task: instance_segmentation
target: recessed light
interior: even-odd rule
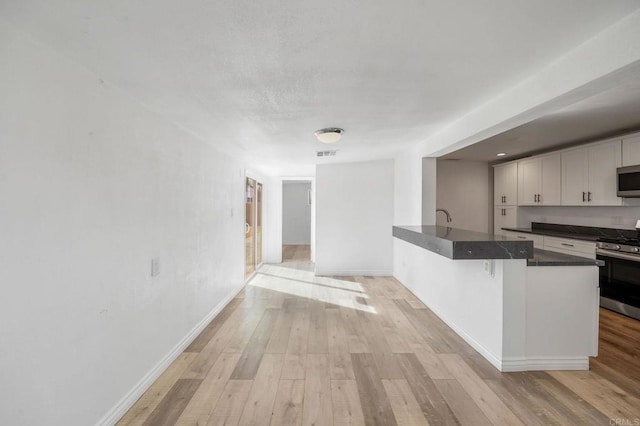
[[[314,133],[319,141],[326,144],[330,144],[338,142],[344,132],[344,130],[340,128],[326,128],[315,131]]]
[[[499,153],[496,155],[499,157],[505,156],[507,154],[503,152]]]

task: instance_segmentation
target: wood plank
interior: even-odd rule
[[[381,380],[375,360],[371,354],[363,353],[352,353],[351,356],[359,397],[366,425],[396,425],[397,423],[389,400]]]
[[[327,309],[326,313],[329,359],[330,373],[331,379],[342,380],[355,379],[353,372],[349,350],[348,338],[346,330],[342,321],[342,317],[338,309]]]
[[[359,311],[358,310],[357,314],[365,334],[369,350],[373,356],[378,366],[378,371],[381,378],[390,379],[404,378],[403,374],[392,351],[388,344],[383,331],[377,320],[376,315]]]
[[[608,417],[599,411],[568,388],[556,380],[545,372],[532,372],[527,374],[531,376],[536,385],[548,396],[548,404],[544,409],[562,412],[562,417],[556,417],[553,419],[561,424],[573,423],[576,424],[603,424],[606,420],[608,423]]]
[[[327,354],[307,354],[306,367],[306,374],[304,392],[303,423],[317,425],[333,425],[333,419],[331,393],[331,386],[329,372],[329,363]]]
[[[256,325],[264,311],[257,310],[249,314],[243,309],[243,306],[239,306],[211,340],[207,344],[201,351],[190,366],[181,377],[187,379],[204,379],[220,355],[234,338],[240,328],[248,326],[246,324],[255,322]],[[241,353],[242,351],[236,352]]]
[[[185,352],[200,352],[219,330],[222,326],[231,316],[242,301],[242,299],[234,298],[226,305],[194,340],[185,350]]]
[[[254,379],[272,333],[275,324],[279,314],[279,310],[275,309],[267,309],[248,342],[230,378],[237,380],[248,379]]]
[[[302,416],[303,400],[305,384],[305,380],[280,380],[275,400],[273,413],[270,424],[274,426],[290,426],[302,424]]]
[[[202,425],[206,424],[218,400],[222,394],[229,379],[240,357],[239,354],[222,353],[210,370],[176,422],[177,425]]]
[[[310,320],[307,353],[312,354],[328,354],[328,342],[326,317],[324,304],[315,301],[311,303]]]
[[[464,389],[457,380],[439,380],[433,380],[436,387],[447,403],[454,414],[455,418],[463,425],[467,424],[472,425],[491,425],[491,422]]]
[[[209,418],[207,426],[230,426],[238,424],[254,381],[248,380],[229,380],[226,385],[223,392]]]
[[[294,317],[286,353],[289,354],[294,354],[303,355],[307,353],[307,346],[310,322],[310,314],[309,310],[298,310],[294,312]]]
[[[358,318],[356,309],[345,307],[340,307],[339,310],[348,336],[349,352],[352,353],[368,353],[369,351],[367,340],[364,336],[364,332]]]
[[[393,380],[382,380],[386,393],[390,401],[393,412],[398,425],[400,426],[429,425],[423,414],[420,406],[416,400],[408,383],[405,379],[395,379]]]
[[[272,333],[265,351],[267,353],[286,353],[294,319],[293,308],[295,304],[293,299],[289,298],[283,303],[283,307],[280,311]]]
[[[433,380],[449,380],[454,378],[445,366],[437,355],[431,352],[426,352],[423,351],[419,352],[414,352],[417,358],[425,370],[429,377]]]
[[[331,391],[333,415],[334,426],[346,426],[365,425],[365,420],[361,407],[360,400],[357,388],[357,384],[355,380],[331,380]]]
[[[611,382],[601,379],[594,375],[588,374],[589,372],[554,371],[547,373],[570,389],[598,410],[611,419],[637,419],[640,412],[640,399],[633,397]]]
[[[415,354],[396,354],[395,356],[424,416],[430,424],[439,424],[452,425],[458,423],[451,409],[419,361]]]
[[[471,368],[462,359],[458,354],[441,354],[440,358],[451,373],[462,386],[493,424],[501,424],[520,425],[524,424],[518,418]]]
[[[280,354],[264,354],[257,373],[254,380],[251,390],[243,411],[239,424],[244,425],[251,425],[264,423],[266,419],[270,419],[271,417],[279,382],[284,359],[284,355]]]
[[[202,380],[198,379],[179,379],[142,425],[149,426],[156,426],[173,425],[180,416],[193,395],[201,384]]]
[[[289,379],[293,380],[298,379],[305,379],[306,361],[306,354],[289,354],[285,354],[283,369],[281,373],[281,379]]]
[[[183,373],[198,356],[196,353],[182,353],[150,387],[123,417],[118,423],[120,425],[142,425],[148,417],[163,399]]]

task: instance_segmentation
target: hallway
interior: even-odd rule
[[[499,373],[398,282],[389,277],[317,277],[311,272],[312,264],[290,259],[283,264],[263,266],[245,288],[207,327],[127,413],[119,425],[144,424],[226,425],[243,424],[378,424],[382,425],[457,424],[609,424],[609,419],[637,419],[640,412],[640,388],[637,375],[626,374],[610,355],[625,348],[612,346],[614,329],[624,329],[631,348],[626,359],[637,359],[639,329],[633,320],[603,311],[601,329],[601,343],[607,356],[592,362],[592,371]]]

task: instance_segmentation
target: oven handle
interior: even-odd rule
[[[605,257],[611,257],[616,258],[633,261],[640,262],[640,256],[636,255],[614,252],[609,251],[600,249],[596,249],[596,255],[599,255]]]

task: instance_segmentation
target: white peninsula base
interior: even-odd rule
[[[449,326],[499,370],[505,372],[535,370],[589,370],[589,356],[597,356],[599,309],[598,266],[527,266],[527,259],[453,260],[394,237],[394,275]]]

